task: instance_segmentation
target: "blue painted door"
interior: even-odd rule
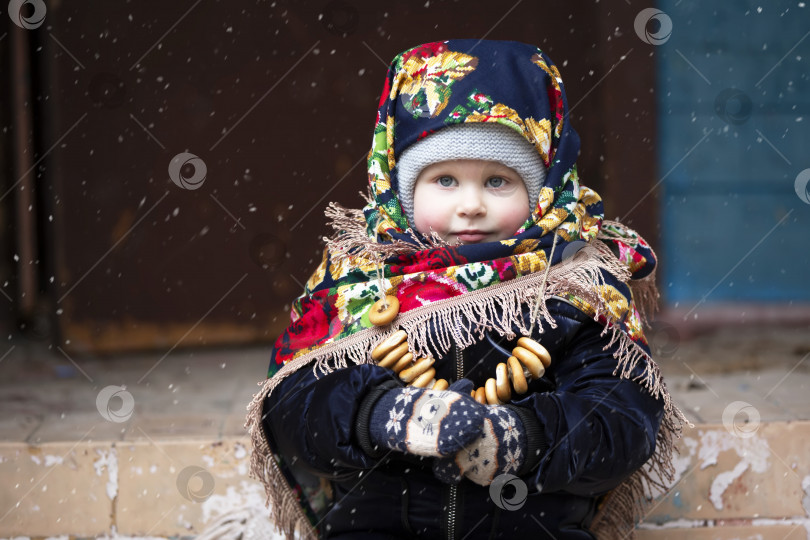
[[[810,302],[810,30],[810,5],[795,0],[754,3],[739,1],[709,2],[666,0],[658,3],[659,15],[636,20],[636,32],[657,57],[657,98],[659,109],[659,169],[662,228],[662,291],[668,304],[683,307],[730,301],[767,301]]]

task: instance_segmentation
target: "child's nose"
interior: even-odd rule
[[[458,205],[458,211],[459,215],[467,217],[478,216],[482,216],[486,214],[486,208],[483,195],[482,190],[474,188],[462,189],[461,198]]]

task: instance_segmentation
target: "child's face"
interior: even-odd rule
[[[530,214],[527,190],[521,177],[516,171],[497,162],[465,159],[435,163],[425,168],[416,179],[414,191],[414,226],[419,232],[428,233],[431,229],[450,243],[460,242],[466,244],[497,241],[510,238],[526,220]]]

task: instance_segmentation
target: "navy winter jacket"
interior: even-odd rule
[[[605,350],[610,335],[602,335],[603,327],[563,300],[551,299],[546,303],[557,325],[554,329],[544,322],[532,337],[547,347],[553,362],[542,379],[530,382],[529,391],[511,403],[519,408],[528,432],[536,430],[534,446],[544,449],[521,480],[528,489],[528,497],[520,497],[519,486],[507,484],[501,491],[480,486],[465,479],[455,489],[433,478],[432,460],[393,452],[381,459],[363,451],[357,438],[369,430],[358,418],[365,397],[375,388],[396,378],[392,371],[375,365],[353,365],[316,379],[312,369],[304,368],[286,377],[264,403],[264,429],[272,448],[292,464],[331,482],[333,503],[317,527],[324,538],[462,538],[473,539],[529,537],[539,539],[593,539],[588,529],[601,496],[619,484],[652,456],[664,405],[636,382],[613,375],[617,360],[613,356],[618,343]],[[516,343],[493,335],[455,355],[454,351],[436,362],[437,377],[453,382],[457,377],[457,360],[462,360],[463,375],[478,387],[495,374],[495,366],[508,357],[492,341],[509,351]]]

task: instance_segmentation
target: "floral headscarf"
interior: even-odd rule
[[[322,261],[291,308],[291,324],[278,339],[273,350],[268,379],[252,403],[248,423],[255,445],[251,470],[265,482],[277,525],[287,532],[306,522],[300,490],[293,493],[286,482],[295,485],[280,456],[274,456],[261,432],[262,401],[286,375],[306,366],[322,374],[354,364],[371,363],[370,349],[398,328],[406,329],[415,355],[429,354],[441,360],[453,344],[465,348],[480,339],[485,331],[496,331],[511,338],[517,330],[529,334],[538,316],[555,326],[545,301],[553,296],[565,299],[604,325],[618,345],[616,372],[628,378],[637,366],[644,368],[640,383],[665,402],[666,416],[648,472],[637,473],[612,493],[613,504],[605,504],[594,522],[610,529],[632,527],[632,510],[644,496],[645,484],[660,482],[671,474],[672,437],[679,432],[683,416],[671,402],[643,333],[644,312],[658,299],[654,284],[655,255],[642,238],[618,222],[605,222],[601,197],[580,183],[575,165],[581,141],[571,126],[563,83],[555,64],[537,47],[515,42],[452,40],[421,45],[397,55],[389,66],[379,105],[368,163],[369,192],[365,208],[352,210],[332,204],[326,212],[336,232],[327,242]],[[420,234],[408,223],[397,196],[397,158],[409,145],[446,127],[465,122],[499,123],[515,130],[534,146],[547,168],[546,178],[530,217],[510,239],[477,244],[450,245],[434,235]],[[373,303],[384,295],[395,295],[400,303],[399,315],[388,328],[373,327],[368,315]],[[530,310],[530,328],[524,321],[525,310]]]
[[[383,294],[395,294],[401,303],[401,313],[546,270],[549,260],[555,266],[585,246],[594,262],[603,258],[593,243],[603,225],[603,203],[596,192],[580,184],[575,163],[581,142],[569,122],[564,86],[556,66],[537,47],[515,42],[455,40],[424,44],[398,55],[389,67],[378,110],[371,150],[368,157],[369,201],[361,213],[332,206],[328,212],[337,231],[325,250],[323,260],[292,307],[292,325],[278,338],[269,374],[290,360],[372,327],[367,315],[373,303]],[[499,123],[515,130],[535,147],[548,170],[532,214],[512,238],[495,242],[452,246],[414,231],[406,219],[397,196],[396,158],[411,144],[445,127],[466,122]],[[654,255],[642,238],[614,223],[611,247],[626,265],[621,266],[614,260],[591,269],[601,274],[559,293],[593,316],[612,321],[645,352],[649,352],[627,282],[629,277],[640,279],[650,274],[655,266]],[[589,300],[588,290],[602,297],[602,301]],[[598,282],[600,290],[589,290]]]

